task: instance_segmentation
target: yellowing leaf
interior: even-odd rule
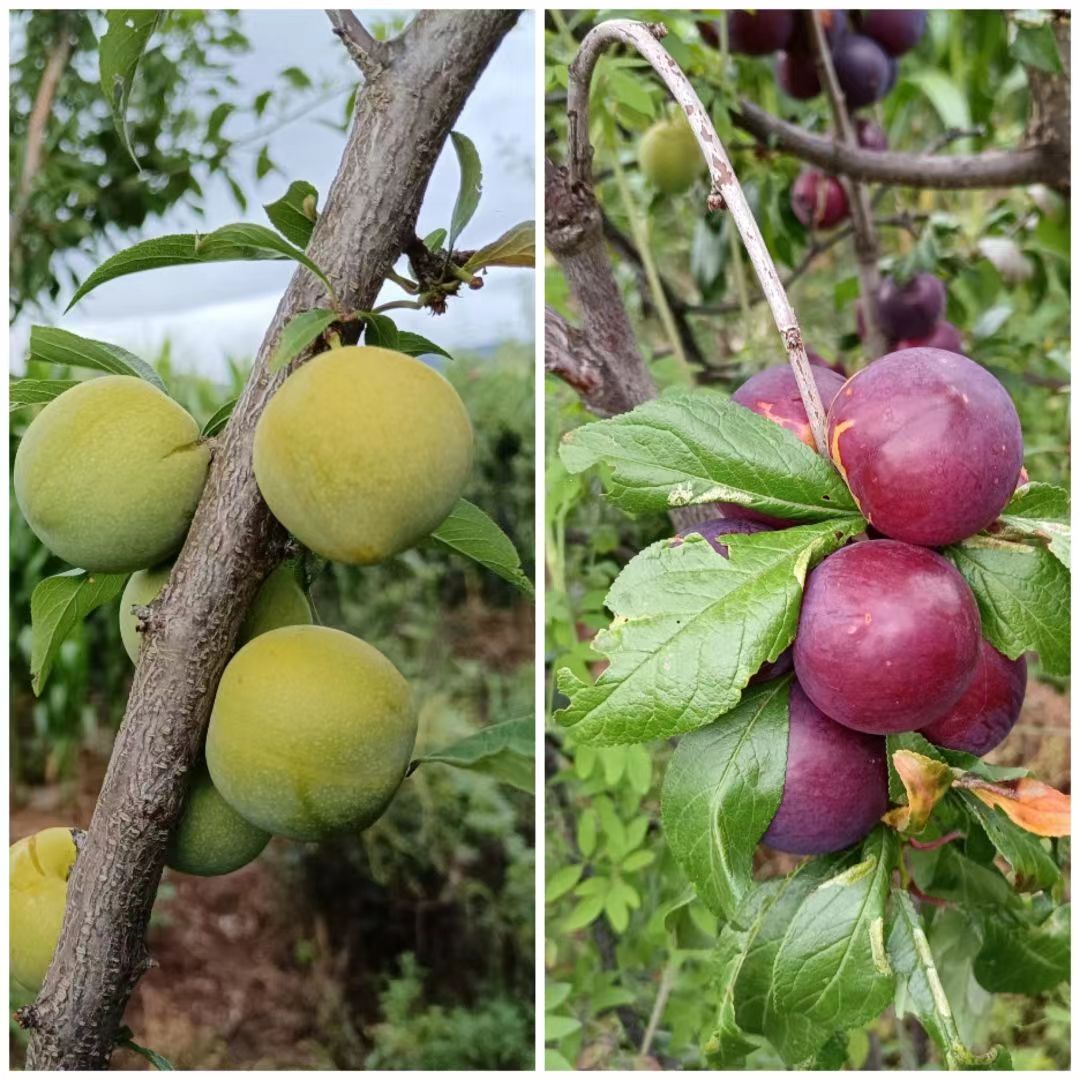
[[[957,782],[957,786],[966,788],[989,807],[998,807],[1020,828],[1039,836],[1056,837],[1070,835],[1070,797],[1042,782],[1028,777],[1015,780],[990,782],[975,777],[967,776]]]
[[[882,820],[899,831],[918,834],[922,832],[934,808],[952,784],[952,770],[944,763],[909,750],[897,750],[892,757],[893,765],[907,792],[907,805],[892,809]]]

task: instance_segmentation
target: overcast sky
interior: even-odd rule
[[[166,338],[172,339],[174,361],[211,375],[221,370],[225,356],[252,357],[295,266],[290,262],[251,262],[168,268],[126,277],[100,287],[80,302],[70,315],[60,315],[71,293],[47,320],[78,334],[118,344],[149,358]],[[534,218],[533,14],[526,12],[500,46],[455,126],[475,142],[484,171],[483,192],[478,211],[459,242],[462,247],[480,247],[515,223]],[[276,132],[269,139],[270,156],[287,175],[271,173],[260,182],[254,179],[255,143],[237,175],[250,201],[246,214],[240,212],[223,182],[204,184],[206,214],[202,219],[180,209],[147,225],[136,240],[172,232],[206,231],[237,220],[266,222],[260,206],[281,196],[292,179],[307,179],[318,188],[321,204],[340,159],[344,136],[317,121],[321,117],[340,122],[347,91],[331,102]],[[325,75],[347,88],[354,72],[322,11],[247,11],[242,12],[242,28],[253,48],[230,66],[240,85],[231,99],[243,104],[274,83],[271,75],[295,64],[318,80]],[[449,348],[483,348],[506,340],[531,341],[534,333],[533,270],[494,269],[488,273],[483,291],[451,303],[447,314],[436,319],[424,312],[396,311],[392,315],[401,327],[414,330]],[[436,168],[420,217],[419,235],[448,225],[457,189],[458,161],[448,142]],[[40,314],[21,318],[11,330],[12,367],[20,369],[31,322],[43,321]],[[239,139],[251,121],[243,117],[225,131]],[[96,264],[88,259],[71,263],[81,277]],[[389,285],[380,299],[402,298],[401,290]],[[371,12],[370,22],[401,13]]]

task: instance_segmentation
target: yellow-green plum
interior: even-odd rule
[[[301,626],[272,630],[253,639],[232,658],[222,676],[213,707],[206,743],[206,758],[213,783],[224,799],[249,822],[268,832],[300,840],[318,840],[349,830],[363,830],[382,815],[405,776],[418,728],[407,681],[381,652],[357,637],[328,627]]]
[[[17,983],[34,994],[40,990],[59,939],[66,901],[67,882],[76,857],[76,848],[71,828],[56,827],[46,829],[17,841],[9,848],[10,973]]]
[[[680,114],[676,118],[659,121],[651,126],[642,138],[638,150],[638,160],[643,175],[654,187],[666,194],[678,194],[688,189],[696,178],[705,171],[705,162],[695,137],[684,115]]]
[[[243,643],[264,632],[285,626],[310,624],[312,620],[311,606],[292,569],[284,564],[274,570],[262,585],[240,630],[239,641]],[[173,566],[169,564],[154,569],[139,571],[131,576],[121,597],[119,623],[122,642],[131,661],[137,663],[142,637],[137,629],[138,621],[132,610],[133,606],[146,606],[156,599],[168,581]]]
[[[166,863],[170,868],[193,875],[214,876],[231,873],[255,859],[267,845],[270,835],[246,820],[224,800],[214,786],[204,762],[200,762],[194,774],[181,820],[170,840],[166,854]]]
[[[453,386],[440,374],[417,359],[379,347],[343,347],[319,355],[293,373],[274,395],[257,423],[252,454],[258,487],[273,514],[294,536],[314,552],[334,561],[356,564],[375,564],[418,543],[445,519],[460,496],[471,469],[474,439],[467,410]]]
[[[51,401],[31,423],[19,446],[14,465],[14,488],[17,501],[30,527],[50,551],[72,565],[95,572],[122,573],[158,564],[180,549],[205,484],[210,452],[200,438],[197,422],[182,407],[150,383],[132,376],[103,376],[83,382]]]

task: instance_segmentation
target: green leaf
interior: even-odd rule
[[[607,70],[605,83],[610,99],[628,107],[648,118],[652,118],[655,113],[653,99],[648,89],[649,84],[638,76],[619,69]]]
[[[1007,919],[991,918],[986,921],[983,947],[975,961],[974,974],[983,988],[994,993],[1015,993],[1033,995],[1047,992],[1070,977],[1070,958],[1069,907],[1058,908],[1041,926],[1023,925]]]
[[[31,613],[32,635],[30,668],[33,690],[36,696],[41,693],[61,645],[77,624],[98,607],[110,601],[121,593],[128,575],[91,574],[83,570],[75,569],[45,579],[38,583],[31,596]]]
[[[1030,536],[1049,541],[1050,550],[1066,568],[1070,568],[1071,535],[1069,494],[1067,490],[1043,483],[1029,483],[1018,490],[1002,512],[1000,518],[1003,523],[1023,536]]]
[[[743,688],[766,660],[775,660],[794,638],[803,584],[808,570],[863,527],[861,517],[726,539],[730,557],[723,558],[700,536],[692,535],[678,545],[662,539],[637,555],[621,572],[604,601],[615,617],[611,627],[597,635],[592,647],[611,661],[594,685],[585,684],[565,667],[558,674],[558,688],[572,700],[557,716],[561,723],[573,726],[578,741],[600,745],[641,742],[680,734],[711,723],[738,703]]]
[[[225,403],[208,419],[201,432],[201,437],[208,438],[214,436],[224,429],[239,399],[238,397]]]
[[[971,586],[980,610],[983,634],[995,648],[1013,660],[1028,650],[1038,652],[1043,667],[1048,674],[1062,676],[1069,674],[1070,650],[1070,623],[1069,614],[1070,574],[1046,547],[975,536],[959,544],[947,547],[944,551]]]
[[[110,374],[129,375],[144,379],[166,393],[165,383],[153,368],[143,360],[119,346],[86,338],[59,328],[36,325],[31,327],[29,360],[43,363],[100,370]]]
[[[534,767],[535,726],[531,717],[505,721],[488,726],[445,749],[421,755],[410,764],[409,773],[423,763],[440,763],[474,771],[494,778],[526,792],[533,792],[535,783]]]
[[[65,391],[79,384],[77,380],[44,380],[29,378],[23,378],[9,382],[9,413],[25,408],[48,403]]]
[[[132,87],[139,63],[150,39],[165,14],[160,11],[133,9],[106,10],[107,29],[99,44],[99,76],[103,92],[112,112],[114,123],[126,149],[137,166],[139,162],[132,145],[126,115]]]
[[[862,521],[848,489],[832,465],[786,430],[713,391],[699,390],[647,402],[628,413],[579,427],[567,433],[559,449],[561,459],[572,474],[600,464],[609,472],[608,494],[623,509],[633,514],[666,511],[676,507],[725,501],[737,502],[772,515],[803,522],[830,519]]]
[[[585,867],[579,863],[562,867],[553,874],[546,884],[545,895],[545,903],[553,903],[574,888],[580,879]]]
[[[125,1048],[143,1057],[158,1071],[175,1071],[175,1068],[169,1060],[159,1053],[135,1042],[131,1035],[130,1029],[124,1027],[119,1034],[117,1040],[117,1045]]]
[[[777,953],[773,968],[773,984],[766,1003],[765,1030],[769,1039],[787,1062],[793,1066],[812,1057],[833,1032],[855,1028],[877,1017],[893,997],[896,980],[885,951],[885,912],[890,880],[898,859],[898,842],[893,831],[878,826],[864,844],[862,862],[819,885],[796,910]]]
[[[306,249],[311,237],[317,215],[316,209],[318,197],[318,191],[313,185],[305,181],[296,181],[290,184],[284,196],[277,200],[263,206],[267,216],[276,229],[291,243],[302,249]]]
[[[603,912],[606,897],[601,893],[583,898],[560,924],[560,929],[563,933],[567,933],[582,929],[596,920]]]
[[[1062,70],[1062,63],[1053,29],[1048,23],[1038,26],[1017,25],[1016,34],[1010,50],[1013,56],[1023,64],[1050,74],[1059,74]]]
[[[305,266],[329,288],[329,281],[319,267],[298,248],[293,247],[272,230],[257,224],[240,223],[223,227],[207,235],[187,234],[173,234],[139,242],[109,258],[92,272],[76,291],[66,310],[70,310],[79,300],[104,283],[131,274],[169,266],[190,265],[208,262],[274,260],[288,257]]]
[[[398,331],[397,350],[410,356],[439,355],[451,360],[454,358],[446,350],[421,335],[408,331]]]
[[[1016,887],[1018,891],[1038,891],[1050,889],[1061,880],[1061,873],[1049,851],[1047,841],[1026,831],[1014,824],[1000,808],[987,806],[970,791],[961,790],[954,792],[970,816],[978,822],[997,851],[1012,867],[1016,875]]]
[[[910,73],[906,77],[908,82],[921,90],[939,116],[942,124],[945,128],[967,129],[971,127],[972,121],[967,97],[947,73],[941,70],[927,65]]]
[[[438,251],[443,244],[448,234],[446,228],[439,228],[430,233],[423,240],[424,245],[432,252]]]
[[[363,318],[365,325],[365,344],[395,350],[399,348],[400,333],[394,321],[388,316],[377,313],[364,313]]]
[[[777,680],[747,690],[738,706],[715,723],[681,738],[668,767],[662,794],[663,827],[671,853],[711,911],[732,919],[752,886],[752,854],[779,806],[786,771],[789,680]]]
[[[459,499],[451,513],[430,537],[445,547],[474,561],[514,585],[527,595],[533,596],[533,585],[522,569],[520,558],[512,542],[499,527],[483,510],[464,499]]]
[[[339,319],[339,315],[331,309],[317,308],[294,315],[283,329],[268,364],[269,373],[275,373],[300,356],[329,327]]]
[[[535,268],[535,222],[527,221],[514,226],[493,242],[482,247],[469,258],[462,267],[462,272],[470,273],[491,266]]]
[[[453,130],[450,137],[458,158],[461,174],[460,187],[452,214],[448,246],[452,250],[457,240],[473,216],[479,203],[482,187],[482,170],[480,160],[474,144],[469,138]]]

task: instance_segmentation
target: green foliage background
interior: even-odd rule
[[[707,1068],[700,1043],[716,1021],[713,959],[717,921],[694,896],[660,832],[660,787],[672,750],[666,743],[598,748],[576,744],[574,734],[551,723],[547,742],[546,867],[548,1068]],[[891,189],[881,195],[874,216],[905,224],[879,231],[885,267],[920,262],[943,276],[950,292],[947,317],[965,333],[971,355],[1003,381],[1020,410],[1030,477],[1069,486],[1069,206],[1046,190],[943,192]],[[597,197],[608,218],[623,235],[642,241],[684,312],[700,356],[678,356],[642,270],[616,250],[613,264],[642,352],[662,392],[693,384],[731,390],[753,373],[785,358],[766,306],[746,303],[757,285],[728,215],[705,215],[705,182],[676,198],[656,195],[636,171],[636,142],[668,108],[668,95],[646,64],[628,49],[603,55],[593,80],[591,115]],[[790,156],[757,149],[726,113],[740,97],[819,132],[829,127],[824,99],[799,104],[780,94],[768,59],[724,58],[701,42],[694,13],[648,10],[550,12],[546,24],[547,147],[561,161],[566,147],[565,70],[583,33],[605,17],[633,18],[667,25],[666,47],[694,83],[727,149],[782,277],[798,267],[815,241],[790,213],[789,187],[802,165]],[[674,531],[666,516],[629,518],[605,500],[596,470],[572,477],[556,453],[563,434],[592,419],[568,388],[550,378],[547,385],[545,555],[548,578],[546,655],[549,675],[566,666],[587,683],[600,673],[589,639],[611,621],[603,600],[619,571],[639,550]],[[922,152],[942,144],[949,129],[982,130],[948,144],[958,152],[1012,146],[1021,136],[1029,102],[1015,32],[996,11],[931,11],[928,33],[915,52],[902,59],[897,88],[872,111],[897,151]],[[973,930],[958,913],[935,921],[931,939],[963,1037],[975,1049],[1004,1040],[1018,1069],[1063,1069],[1069,1062],[1068,988],[1026,998],[987,994],[973,977]],[[850,240],[820,254],[788,291],[810,346],[852,369],[862,363],[852,310],[858,289]],[[941,1066],[921,1029],[889,1012],[836,1047],[834,1067],[919,1068]],[[548,259],[545,300],[573,322],[577,315],[559,267]],[[751,1069],[785,1067],[767,1046],[747,1058]],[[759,878],[789,872],[791,861],[758,859]],[[549,678],[549,714],[563,704]]]

